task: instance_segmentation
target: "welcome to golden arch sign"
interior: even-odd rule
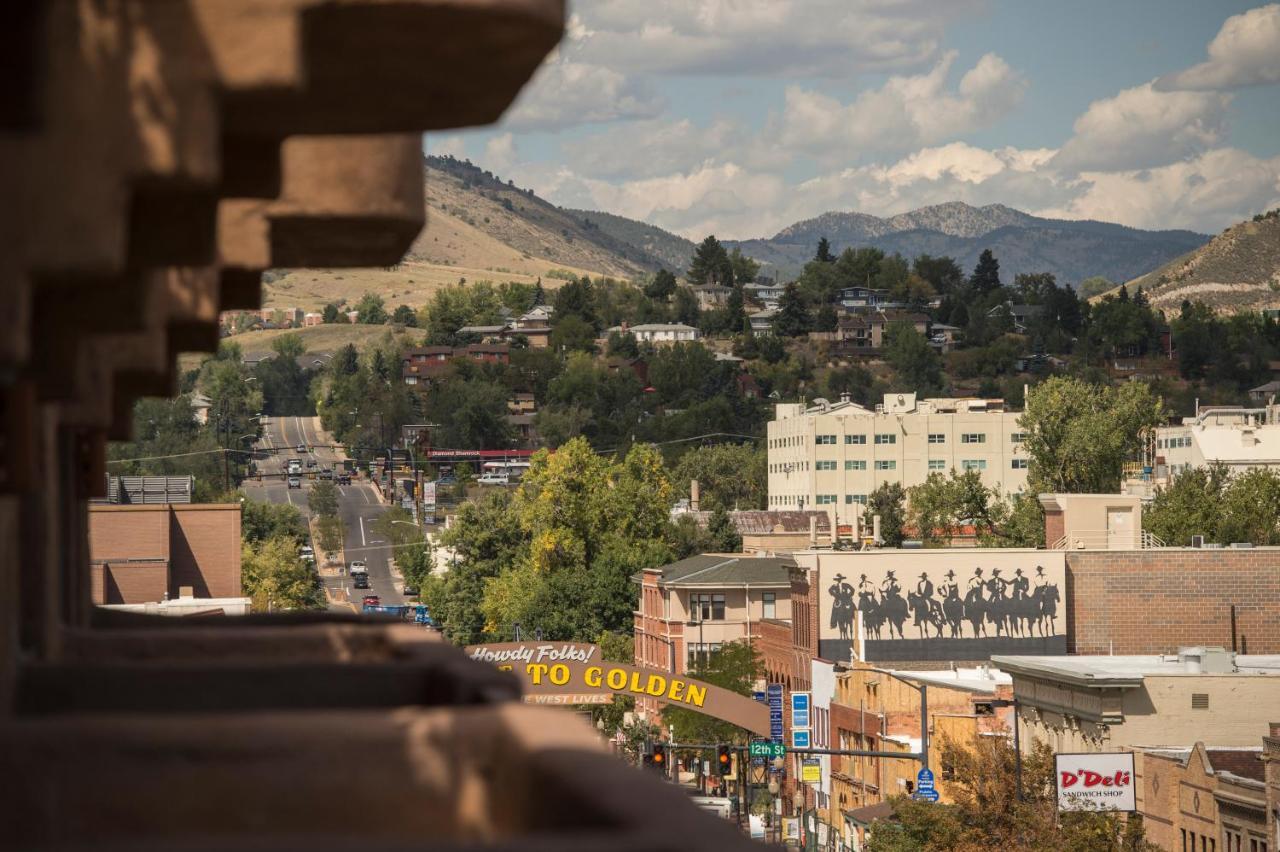
[[[768,707],[760,702],[723,688],[661,670],[605,661],[598,646],[590,644],[546,642],[519,642],[468,646],[465,652],[473,659],[493,663],[502,669],[512,671],[521,681],[527,696],[582,695],[607,693],[655,698],[665,703],[701,712],[764,736],[769,734]]]

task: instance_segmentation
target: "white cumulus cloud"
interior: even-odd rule
[[[626,75],[611,67],[569,60],[559,53],[544,63],[502,122],[505,128],[521,131],[560,129],[577,125],[609,122],[623,119],[652,118],[662,113],[667,103],[644,79]]]
[[[1280,83],[1280,4],[1270,4],[1228,18],[1208,47],[1208,60],[1187,69],[1161,78],[1157,82],[1157,87],[1163,89],[1217,90],[1248,86]]]
[[[1197,155],[1215,146],[1223,136],[1225,114],[1231,96],[1214,92],[1160,91],[1148,83],[1121,91],[1117,95],[1093,102],[1074,124],[1074,134],[1062,147],[1054,162],[1055,166],[1066,171],[1121,170],[1158,166]]]

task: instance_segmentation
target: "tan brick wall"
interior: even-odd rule
[[[1045,522],[1046,544],[1051,547],[1065,535],[1065,515],[1061,510],[1045,511]]]
[[[1245,550],[1192,549],[1124,551],[1068,551],[1066,602],[1069,654],[1149,654],[1169,652],[1181,646],[1206,644],[1231,648],[1230,606],[1237,606],[1237,633],[1250,654],[1280,654],[1280,548],[1257,548]]]
[[[168,506],[120,506],[92,505],[89,514],[90,561],[130,559],[166,559],[170,558]]]
[[[171,596],[177,598],[181,586],[192,586],[196,597],[232,597],[241,595],[241,553],[240,506],[233,504],[199,505],[171,505],[170,542],[172,568],[169,589]]]
[[[101,599],[95,599],[94,604],[131,604],[161,601],[166,593],[169,571],[169,563],[162,561],[150,562],[124,562],[106,563],[101,566]]]

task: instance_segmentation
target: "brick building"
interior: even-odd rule
[[[1143,816],[1146,839],[1166,850],[1211,850],[1225,852],[1268,852],[1275,849],[1275,836],[1268,834],[1268,795],[1260,734],[1259,745],[1233,748],[1212,748],[1199,741],[1189,748],[1146,749],[1135,756],[1137,810]],[[1271,736],[1280,735],[1280,723],[1269,724]]]
[[[163,504],[155,505],[92,505],[89,514],[89,539],[92,601],[96,604],[139,604],[178,598],[187,587],[196,598],[232,598],[241,596],[240,506],[236,504]]]

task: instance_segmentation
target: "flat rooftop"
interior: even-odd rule
[[[1235,655],[1235,671],[1219,672],[1195,672],[1176,654],[1158,655],[1023,656],[991,656],[992,665],[1013,675],[1031,675],[1066,680],[1089,685],[1138,685],[1145,676],[1177,676],[1198,677],[1207,675],[1226,676],[1280,676],[1280,655]]]
[[[952,670],[910,671],[891,669],[897,676],[935,686],[965,690],[978,693],[990,693],[1000,686],[1008,686],[1012,684],[1012,677],[1007,673],[995,668],[959,668]]]

